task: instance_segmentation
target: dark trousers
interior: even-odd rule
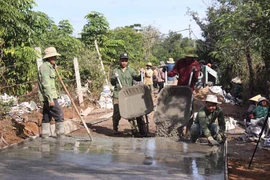
[[[164,82],[158,82],[159,89],[158,94],[161,90],[162,89],[164,88]]]
[[[63,122],[64,120],[64,115],[62,110],[57,100],[58,99],[53,99],[54,103],[54,106],[49,106],[49,102],[48,101],[44,101],[43,110],[43,114],[42,123],[49,123],[52,119],[53,118],[54,118],[55,122]]]
[[[118,131],[118,128],[119,122],[121,118],[119,110],[118,98],[117,101],[118,102],[114,102],[117,100],[114,99],[113,114],[112,121],[113,119],[113,130]]]

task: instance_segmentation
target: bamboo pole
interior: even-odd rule
[[[61,77],[57,69],[57,67],[55,67],[55,70],[59,79],[61,84],[63,87],[65,91],[69,97],[74,108],[83,124],[88,134],[91,141],[93,140],[91,133],[82,117],[81,116],[73,100],[72,99],[72,98],[64,83],[63,82]]]

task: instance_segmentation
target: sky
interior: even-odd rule
[[[46,13],[57,25],[60,20],[69,20],[74,29],[74,35],[78,36],[84,26],[87,22],[84,17],[92,11],[96,11],[104,15],[109,23],[111,29],[139,23],[143,26],[151,25],[159,29],[162,34],[168,34],[169,31],[182,31],[180,33],[185,37],[189,37],[189,31],[184,29],[188,29],[190,24],[193,33],[191,37],[193,39],[201,38],[201,31],[199,27],[192,18],[191,16],[187,15],[188,8],[196,12],[200,15],[200,18],[204,18],[207,5],[205,1],[210,1],[208,0],[35,0],[37,6],[33,9],[36,11],[40,11]]]

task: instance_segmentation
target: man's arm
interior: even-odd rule
[[[219,114],[218,119],[218,123],[220,128],[220,132],[224,134],[225,132],[225,120],[223,111],[219,108],[220,113]]]
[[[115,75],[116,70],[113,70],[111,77],[111,80],[110,81],[113,86],[116,86],[117,82],[117,79]]]
[[[197,82],[198,80],[198,79],[200,72],[201,67],[199,63],[196,61],[194,62],[196,62],[194,66],[194,67],[196,70],[194,74],[193,82]]]
[[[172,77],[176,75],[178,75],[178,71],[180,67],[179,68],[180,64],[180,60],[178,60],[173,68],[170,72],[167,72],[167,76]]]
[[[51,81],[52,81],[50,76],[55,76],[55,72],[54,74],[51,74],[51,70],[49,66],[41,66],[40,73],[41,78],[41,82],[43,89],[44,95],[48,100],[48,102],[52,102],[53,101],[52,92],[51,94],[52,90]]]
[[[140,81],[141,79],[141,74],[137,75],[139,74],[133,69],[129,69],[131,70],[131,75],[133,80],[134,79],[136,81]]]
[[[207,121],[206,115],[204,111],[200,111],[199,113],[198,111],[198,114],[196,118],[197,120],[195,121],[199,122],[199,123],[204,134],[207,138],[211,136],[211,133],[209,129],[208,130]]]

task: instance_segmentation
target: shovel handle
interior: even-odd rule
[[[63,82],[61,77],[57,69],[57,68],[56,66],[55,70],[59,79],[61,84],[63,87],[65,91],[69,97],[73,106],[74,106],[74,108],[83,124],[88,134],[91,141],[92,141],[93,137],[92,139],[91,133],[82,117],[81,116],[73,100],[72,99],[72,98],[64,83]]]

